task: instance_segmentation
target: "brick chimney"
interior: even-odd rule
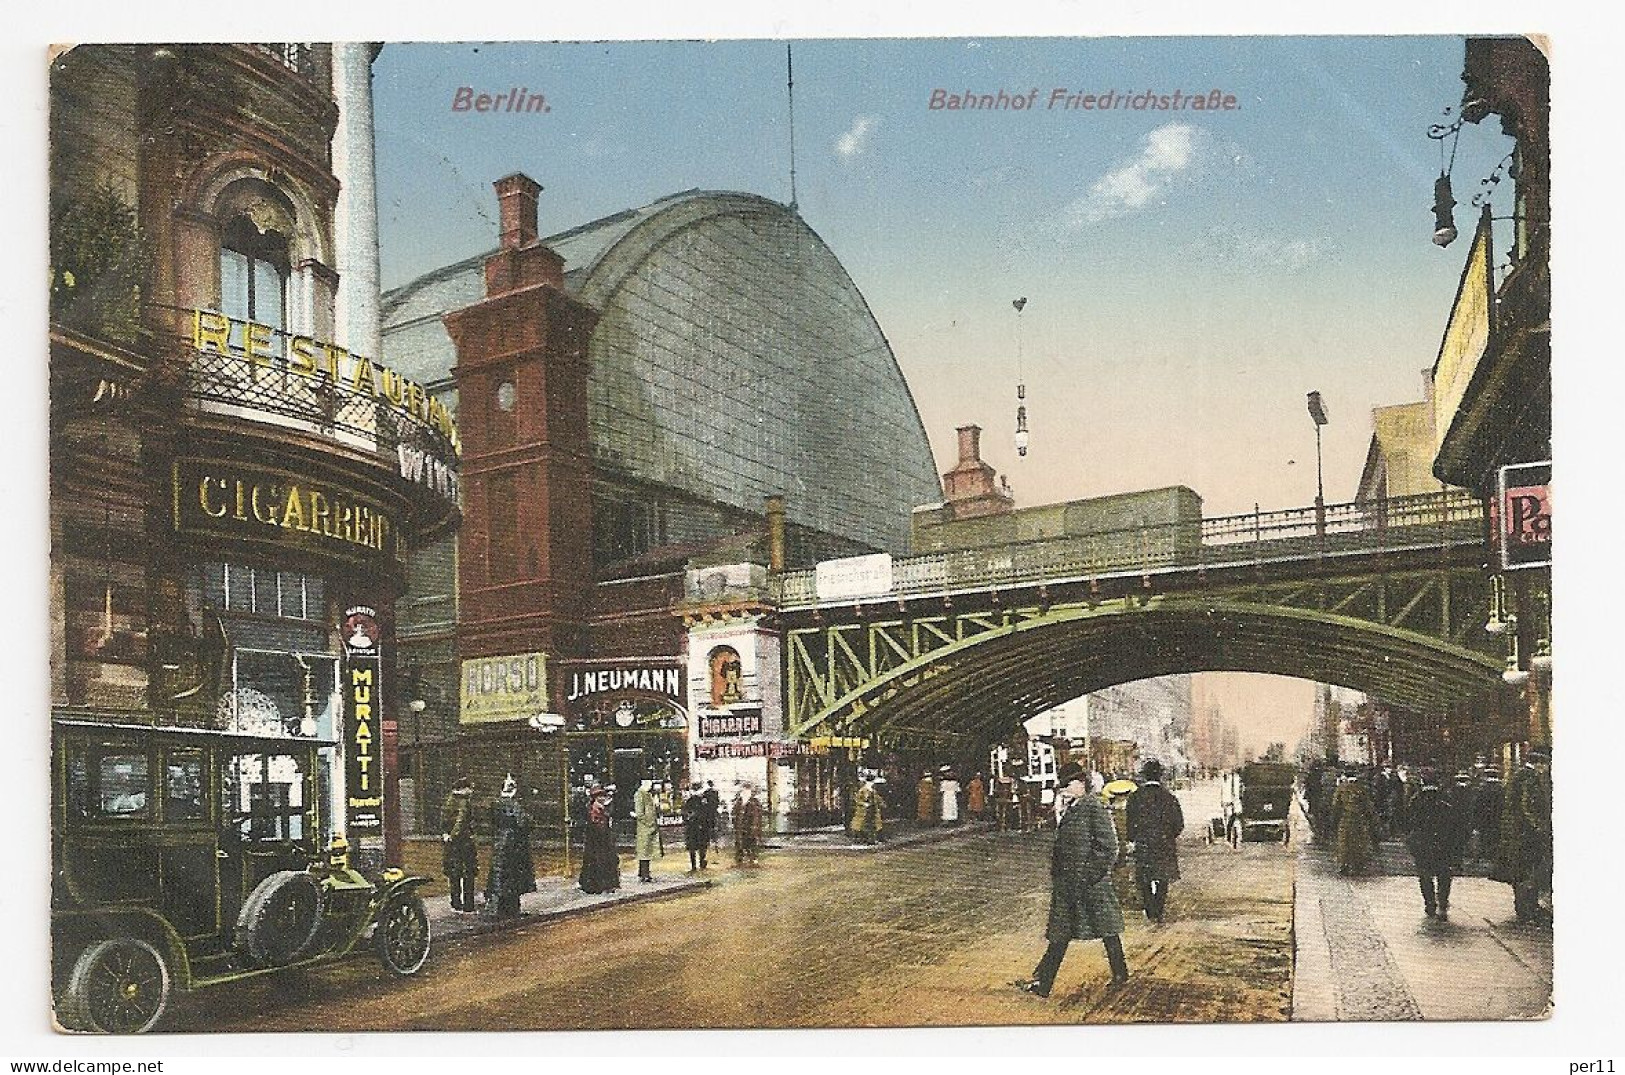
[[[969,464],[977,464],[981,462],[979,452],[980,427],[973,424],[957,428],[959,461],[960,465]]]
[[[530,244],[538,238],[537,221],[538,198],[543,187],[524,173],[515,173],[496,181],[493,185],[497,193],[500,207],[501,245],[504,249],[516,249]]]
[[[973,424],[957,428],[959,459],[957,465],[943,476],[946,503],[955,519],[1000,514],[1013,510],[1013,497],[997,484],[995,468],[981,460],[979,453],[980,427]]]
[[[537,206],[542,186],[524,173],[514,173],[493,183],[498,198],[500,211],[500,249],[485,263],[486,294],[490,297],[542,284],[563,290],[563,258],[538,241]]]

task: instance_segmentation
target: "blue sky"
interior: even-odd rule
[[[864,291],[909,380],[940,463],[950,465],[956,424],[982,424],[986,454],[1028,504],[1169,484],[1191,484],[1214,514],[1309,503],[1314,496],[1313,431],[1302,405],[1305,391],[1322,390],[1333,417],[1325,441],[1328,501],[1352,496],[1370,433],[1370,408],[1420,397],[1421,371],[1432,363],[1468,245],[1432,246],[1430,200],[1440,152],[1424,131],[1461,97],[1462,39],[1452,37],[805,40],[795,43],[798,206]],[[789,200],[784,44],[751,43],[389,44],[375,65],[382,244],[386,287],[495,244],[493,178],[522,169],[543,183],[542,230],[558,230],[689,187],[745,190]],[[1088,92],[1230,92],[1240,107],[1230,112],[1045,110],[1052,87]],[[1454,168],[1460,227],[1469,230],[1471,194],[1511,147],[1494,123],[1464,129]],[[547,114],[452,112],[452,97],[462,85],[493,94],[517,86],[547,95]],[[937,88],[953,93],[1040,92],[1037,111],[930,111]],[[1018,330],[1034,445],[1024,460],[1012,448]],[[1029,297],[1019,330],[1011,299]]]
[[[1352,498],[1369,441],[1371,408],[1420,398],[1467,252],[1466,238],[1444,250],[1430,244],[1432,184],[1442,160],[1426,129],[1460,101],[1463,43],[1460,37],[801,40],[794,45],[798,207],[864,292],[910,383],[941,469],[952,466],[957,424],[983,425],[983,455],[1009,477],[1021,506],[1180,483],[1198,490],[1210,515],[1311,504],[1315,494],[1314,437],[1303,395],[1321,390],[1333,418],[1324,440],[1327,501]],[[386,287],[495,245],[494,178],[522,169],[544,184],[540,227],[550,233],[690,187],[743,190],[789,200],[784,44],[739,42],[388,45],[375,65],[381,237]],[[1268,677],[1202,676],[1202,696],[1237,719],[1246,742],[1295,741],[1312,704],[1310,684]],[[1045,109],[1054,87],[1085,93],[1232,93],[1239,108],[1223,112]],[[1495,123],[1464,128],[1454,164],[1458,228],[1470,235],[1472,195],[1512,146]],[[547,96],[547,114],[452,112],[460,86],[494,94],[519,87]],[[1039,94],[1036,111],[930,110],[934,92]],[[1033,443],[1025,459],[1013,451],[1018,332]],[[1500,184],[1496,213],[1509,213],[1512,182]],[[1028,297],[1019,328],[1010,300]]]

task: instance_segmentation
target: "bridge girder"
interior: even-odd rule
[[[798,736],[822,728],[843,733],[934,733],[992,738],[1062,701],[1113,685],[1154,676],[1205,671],[1240,671],[1285,675],[1354,688],[1414,710],[1439,709],[1496,688],[1502,663],[1496,640],[1484,633],[1482,574],[1474,565],[1258,583],[1172,592],[954,611],[951,607],[789,629],[786,650],[788,726]]]

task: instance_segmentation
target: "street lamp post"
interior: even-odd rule
[[[572,790],[567,742],[564,733],[566,721],[562,715],[551,712],[541,712],[532,716],[527,723],[531,729],[554,739],[557,745],[558,767],[560,775],[561,795],[561,822],[563,853],[563,873],[566,878],[572,875],[571,858],[571,821],[569,803]]]
[[[1323,543],[1325,535],[1325,507],[1323,485],[1321,428],[1329,423],[1329,419],[1319,390],[1307,393],[1307,408],[1314,424],[1316,437],[1316,458],[1317,490],[1315,500],[1315,516],[1317,540]]]

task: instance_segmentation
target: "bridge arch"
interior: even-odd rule
[[[1491,652],[1475,650],[1460,640],[1332,612],[1191,595],[1170,594],[972,616],[981,629],[966,632],[927,628],[925,645],[918,644],[921,620],[879,620],[823,628],[849,637],[828,639],[826,672],[845,662],[855,675],[831,674],[809,692],[808,638],[790,646],[791,730],[799,735],[822,729],[839,734],[928,739],[970,737],[985,741],[999,738],[1033,716],[1069,699],[1119,684],[1162,675],[1228,671],[1281,675],[1356,689],[1412,710],[1439,709],[1495,690],[1502,662]],[[858,671],[868,655],[867,676]]]

